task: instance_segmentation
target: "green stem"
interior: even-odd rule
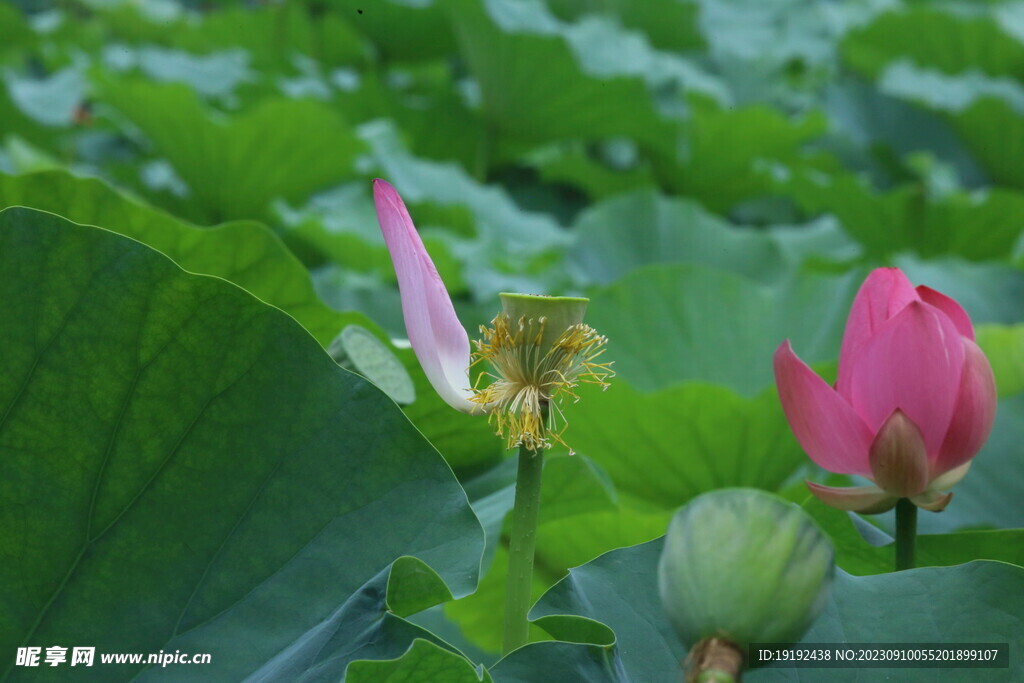
[[[895,540],[896,560],[896,571],[911,569],[915,567],[914,551],[916,532],[916,524],[917,508],[908,498],[901,498],[896,504],[896,536]]]
[[[512,522],[510,539],[504,629],[503,653],[506,654],[528,642],[529,628],[527,616],[531,603],[531,598],[535,545],[543,465],[543,452],[535,452],[520,446],[514,506],[512,512]]]

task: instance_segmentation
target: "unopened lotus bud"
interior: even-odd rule
[[[723,489],[699,496],[678,511],[670,523],[658,569],[661,602],[684,645],[691,650],[691,662],[699,666],[721,666],[731,648],[743,655],[750,643],[782,643],[798,641],[824,608],[833,573],[834,550],[830,540],[801,508],[766,492],[750,489]],[[739,674],[738,668],[712,680],[726,680]],[[696,671],[692,680],[699,680],[701,671]]]

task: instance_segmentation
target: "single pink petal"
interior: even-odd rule
[[[900,498],[918,495],[928,487],[929,479],[929,463],[925,446],[920,430],[902,411],[896,409],[882,425],[870,447],[869,460],[872,470],[872,479],[878,487],[894,497]]]
[[[379,223],[397,275],[406,330],[411,344],[425,374],[438,394],[450,405],[460,411],[469,413],[479,411],[479,406],[468,399],[472,394],[468,373],[470,362],[470,346],[467,333],[458,319],[446,289],[429,256],[399,195],[389,183],[378,178],[374,182],[374,199]]]
[[[898,499],[875,486],[843,487],[831,487],[807,481],[805,482],[812,494],[827,505],[837,509],[856,512],[864,514],[874,514],[884,512],[894,507]]]
[[[913,301],[894,317],[883,324],[858,355],[853,369],[850,389],[853,406],[873,432],[877,432],[885,420],[897,409],[906,414],[922,433],[930,460],[935,459],[950,424],[959,391],[964,359],[963,339],[951,321],[943,312],[921,301]]]
[[[774,356],[774,370],[780,401],[789,424],[798,441],[809,457],[822,467],[835,473],[870,475],[868,454],[873,435],[864,422],[844,399],[797,357],[786,339],[778,348]]]
[[[913,504],[923,509],[935,512],[942,512],[951,500],[953,496],[953,492],[941,493],[930,489],[910,499]]]
[[[944,312],[952,321],[961,335],[973,341],[975,337],[973,326],[967,313],[955,300],[931,288],[921,285],[916,290],[921,299]]]
[[[929,483],[928,490],[935,491],[947,491],[964,478],[969,470],[972,460],[965,463],[936,477]]]
[[[836,388],[843,397],[850,401],[851,375],[856,358],[867,342],[887,320],[894,316],[912,301],[918,300],[918,296],[912,285],[899,268],[878,268],[871,272],[857,292],[848,317],[841,347]]]
[[[983,351],[972,341],[963,339],[965,358],[958,396],[950,424],[933,467],[933,477],[938,476],[971,460],[986,442],[994,422],[997,400],[995,381],[991,367]]]

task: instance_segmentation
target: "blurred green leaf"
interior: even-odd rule
[[[179,85],[155,85],[139,81],[109,81],[102,86],[102,98],[142,130],[158,154],[166,158],[188,187],[188,197],[182,207],[195,221],[216,222],[238,218],[262,218],[268,215],[269,202],[276,197],[293,202],[352,176],[354,157],[363,148],[351,129],[332,110],[316,102],[280,99],[266,101],[250,111],[229,119],[204,108],[188,87]]]
[[[475,180],[455,164],[433,162],[410,155],[396,138],[396,132],[391,125],[366,125],[360,133],[370,146],[375,164],[401,194],[418,229],[423,230],[435,225],[448,228],[450,232],[473,235],[469,240],[450,235],[447,249],[463,264],[462,277],[478,302],[496,301],[496,296],[500,291],[537,292],[559,291],[568,280],[560,258],[566,246],[572,242],[572,237],[549,215],[522,210],[500,186],[485,185]]]
[[[874,257],[883,257],[902,251],[913,251],[927,258],[948,253],[976,261],[1007,259],[1024,228],[1024,194],[996,188],[971,193],[958,190],[935,191],[920,183],[901,186],[885,192],[875,192],[860,179],[850,175],[827,175],[819,173],[796,173],[781,181],[778,185],[808,212],[829,212],[839,219],[847,233],[859,241]]]
[[[640,266],[657,263],[697,263],[735,272],[759,280],[769,281],[779,276],[783,265],[782,253],[775,241],[765,233],[736,227],[706,211],[697,203],[689,200],[663,197],[650,190],[643,190],[622,195],[591,205],[579,215],[573,227],[577,241],[570,257],[592,281],[605,285]]]
[[[331,3],[335,10],[347,17],[353,27],[367,36],[373,41],[385,61],[421,61],[445,57],[455,51],[455,43],[451,28],[443,11],[435,0],[380,0],[371,4],[358,0],[341,0]]]
[[[622,192],[626,192],[654,185],[653,172],[648,163],[641,161],[634,166],[623,168],[616,168],[603,159],[596,158],[580,145],[574,144],[539,150],[528,157],[528,161],[538,169],[541,179],[547,183],[563,183],[577,187],[595,200]]]
[[[1024,391],[1024,323],[1012,326],[987,325],[976,328],[977,341],[991,363],[996,380],[997,389],[1000,397],[1008,397]]]
[[[919,515],[919,532],[929,534],[946,533],[967,529],[1009,529],[1024,528],[1024,509],[1015,503],[1024,485],[1024,470],[1021,466],[1021,445],[1024,441],[1024,395],[1018,394],[1012,397],[1000,399],[992,432],[987,443],[973,460],[967,476],[953,488],[954,497],[948,507],[940,514]]]
[[[699,4],[688,0],[548,0],[551,11],[562,20],[575,20],[586,14],[610,13],[626,27],[642,31],[649,39],[652,45],[659,49],[679,52],[699,49],[705,45],[698,23]]]
[[[878,76],[888,64],[901,58],[909,59],[920,66],[934,67],[948,74],[956,74],[971,68],[978,68],[989,74],[1024,76],[1024,45],[1003,30],[990,12],[981,11],[973,16],[922,3],[881,14],[873,21],[850,32],[841,43],[845,61],[862,73],[874,77]],[[912,34],[913,40],[906,39]]]
[[[358,377],[340,370],[293,320],[223,280],[189,274],[150,248],[101,229],[80,226],[46,213],[13,207],[0,214],[0,281],[7,372],[0,383],[2,475],[5,553],[20,557],[0,570],[13,602],[0,618],[0,638],[6,646],[58,642],[72,631],[101,650],[210,652],[219,678],[239,679],[296,642],[300,649],[329,630],[366,629],[366,620],[379,625],[383,608],[348,598],[393,570],[409,581],[428,563],[439,578],[418,583],[433,597],[473,590],[482,544],[479,525],[451,471],[383,394]],[[403,651],[413,639],[387,640],[386,632],[368,640],[378,648],[393,643]],[[124,617],[127,604],[147,604],[145,620]],[[403,554],[419,558],[394,565]],[[272,614],[275,629],[261,627]]]
[[[494,133],[509,137],[509,142],[537,143],[543,141],[578,138],[582,134],[595,139],[624,135],[652,145],[664,144],[673,138],[673,126],[658,113],[644,80],[633,72],[589,74],[582,68],[565,36],[563,25],[539,3],[532,0],[514,4],[469,0],[445,0],[462,53],[479,86],[484,113]]]
[[[721,108],[709,102],[695,100],[692,118],[679,152],[672,155],[670,146],[662,145],[670,153],[662,153],[658,173],[660,180],[675,192],[695,197],[712,210],[724,212],[740,201],[768,194],[772,188],[771,164],[782,164],[789,167],[800,167],[805,164],[804,145],[826,132],[827,121],[819,111],[793,119],[768,106],[751,105],[740,108]]]
[[[995,183],[1024,190],[1024,175],[1015,159],[1021,158],[1017,154],[1024,153],[1024,115],[1003,100],[992,98],[981,98],[961,112],[952,116],[953,126]]]

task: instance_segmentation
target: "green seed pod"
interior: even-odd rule
[[[832,578],[834,551],[830,540],[801,508],[766,492],[750,489],[723,489],[700,495],[677,512],[669,526],[658,570],[661,601],[682,642],[690,649],[706,638],[726,639],[744,652],[750,643],[781,643],[798,641],[824,608]]]
[[[521,319],[528,321],[538,321],[542,318],[546,321],[540,347],[545,352],[569,327],[583,323],[589,299],[577,297],[556,297],[508,293],[499,293],[504,312],[514,324]]]

